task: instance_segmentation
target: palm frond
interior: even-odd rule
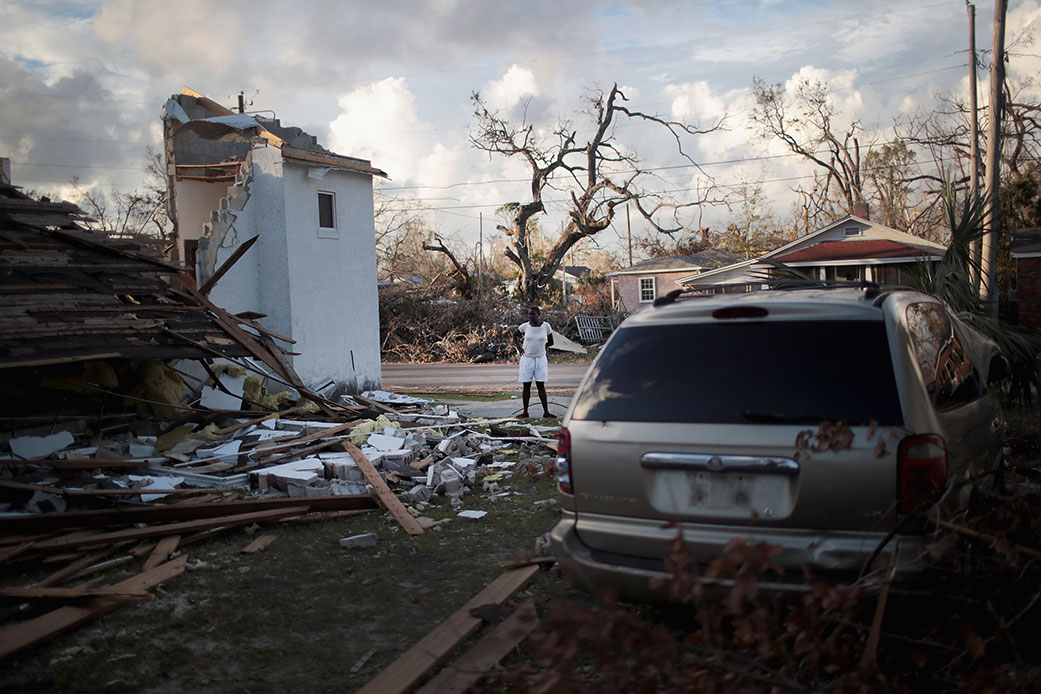
[[[919,263],[917,277],[911,281],[918,288],[934,295],[946,302],[963,323],[994,340],[1009,362],[1009,374],[999,385],[1010,403],[1031,402],[1037,378],[1037,356],[1041,350],[1041,331],[1000,321],[989,313],[972,281],[973,272],[978,277],[981,271],[979,263],[970,253],[972,242],[982,240],[984,232],[983,221],[987,206],[984,198],[967,196],[959,201],[952,186],[947,185],[943,194],[944,215],[950,230],[950,243],[942,261],[934,266],[929,260]]]

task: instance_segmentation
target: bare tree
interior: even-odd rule
[[[96,187],[82,189],[77,178],[73,178],[71,182],[78,194],[77,202],[91,218],[86,224],[87,228],[118,238],[133,238],[147,245],[155,245],[158,251],[169,240],[170,226],[166,211],[165,167],[160,153],[150,147],[146,150],[144,171],[145,177],[141,185],[130,192],[121,192],[115,187],[107,193]]]
[[[381,279],[392,280],[404,274],[419,274],[415,254],[421,250],[430,233],[424,220],[425,211],[421,203],[407,198],[388,195],[377,186],[374,190],[374,214],[375,240],[378,268]]]
[[[878,211],[884,224],[895,229],[908,229],[914,206],[912,199],[912,183],[916,178],[917,169],[914,152],[902,140],[891,143],[884,143],[868,151],[864,159],[866,175],[872,191],[871,200],[873,209]]]
[[[474,293],[474,285],[473,278],[466,264],[460,262],[455,255],[445,244],[440,235],[435,234],[434,237],[437,245],[428,243],[423,248],[428,251],[443,253],[451,263],[452,267],[452,272],[455,288],[463,298],[468,299],[472,298]]]
[[[511,123],[502,115],[489,109],[478,93],[473,94],[476,123],[469,136],[473,146],[490,154],[523,158],[530,170],[530,199],[516,204],[516,213],[501,230],[509,237],[505,254],[518,268],[518,294],[524,301],[536,302],[572,246],[581,240],[595,235],[610,226],[618,208],[628,203],[657,231],[670,234],[685,228],[679,216],[682,210],[713,202],[714,188],[695,200],[679,203],[645,186],[651,174],[641,166],[635,154],[616,139],[615,126],[619,118],[661,126],[673,138],[681,156],[696,166],[696,162],[684,151],[683,144],[687,137],[715,131],[723,124],[719,121],[704,129],[685,123],[631,109],[625,104],[628,100],[616,84],[607,93],[594,89],[586,95],[584,114],[591,122],[593,134],[584,142],[579,141],[578,131],[568,119],[561,120],[547,133],[541,133],[524,118],[520,124]],[[537,261],[531,252],[528,221],[546,209],[544,195],[548,189],[567,193],[569,219],[543,260]]]
[[[757,124],[764,139],[779,139],[793,152],[817,167],[812,187],[794,189],[802,198],[804,232],[851,212],[855,203],[865,202],[864,179],[862,168],[860,134],[863,128],[857,119],[841,127],[835,121],[836,112],[825,84],[818,81],[801,80],[792,92],[780,84],[769,85],[757,77],[752,81],[755,106],[751,118]]]

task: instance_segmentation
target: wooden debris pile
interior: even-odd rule
[[[7,613],[7,626],[0,626],[0,658],[8,657],[127,602],[149,599],[147,589],[183,571],[187,547],[230,529],[359,514],[383,507],[410,536],[424,533],[424,510],[442,498],[467,517],[478,518],[485,512],[463,508],[465,495],[484,492],[484,504],[509,493],[507,482],[521,458],[547,475],[552,469],[552,427],[499,428],[510,420],[468,421],[438,403],[377,391],[345,399],[335,408],[374,416],[352,418],[271,413],[256,417],[235,417],[199,412],[170,421],[141,418],[85,428],[65,427],[47,435],[10,437],[0,448],[0,565],[8,578],[0,596],[18,608]],[[139,570],[133,577],[102,587],[97,584],[116,566]],[[254,553],[274,539],[266,531],[241,551]]]

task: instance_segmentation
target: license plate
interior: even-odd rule
[[[725,519],[774,518],[785,517],[790,513],[793,479],[784,476],[702,471],[687,471],[672,470],[655,472],[651,497],[653,505],[659,512],[682,515],[702,515]]]

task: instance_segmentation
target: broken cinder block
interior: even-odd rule
[[[341,548],[350,549],[368,548],[375,547],[377,543],[377,537],[375,533],[366,533],[340,539],[339,544]]]

